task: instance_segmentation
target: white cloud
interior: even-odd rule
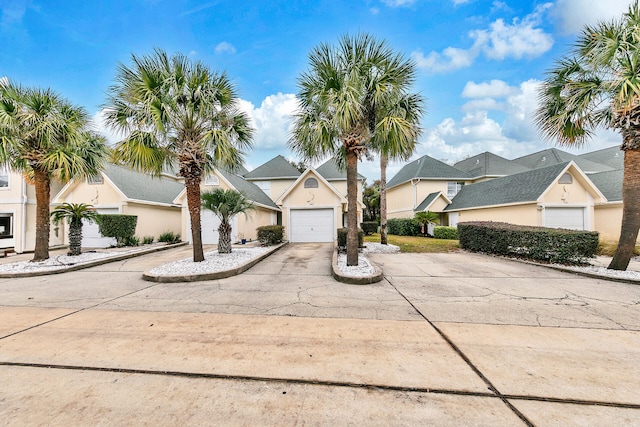
[[[469,36],[474,42],[470,48],[464,49],[448,47],[441,52],[431,52],[425,56],[421,51],[414,51],[411,56],[419,67],[432,72],[444,72],[471,66],[477,57],[482,53],[489,59],[496,60],[502,60],[509,58],[537,57],[548,51],[553,46],[553,38],[542,29],[538,27],[541,21],[542,15],[552,6],[549,2],[537,7],[535,11],[528,15],[523,19],[514,19],[511,24],[506,23],[501,19],[496,20],[486,29],[469,31]]]
[[[216,46],[214,50],[216,54],[222,54],[226,53],[231,54],[235,54],[236,52],[236,48],[231,44],[227,42],[223,41],[217,45]]]
[[[561,31],[565,33],[576,33],[583,29],[584,25],[593,25],[600,21],[609,21],[613,18],[619,17],[628,10],[629,6],[634,1],[628,0],[610,0],[604,1],[582,0],[557,0],[552,13],[558,22]]]
[[[500,98],[512,95],[518,92],[518,88],[510,86],[505,82],[500,80],[492,80],[489,82],[476,83],[472,81],[467,82],[461,95],[466,98],[477,98],[496,97]]]
[[[420,51],[416,51],[412,52],[411,56],[419,68],[425,69],[434,72],[444,72],[469,67],[478,55],[478,49],[472,48],[467,50],[449,47],[441,53],[431,52],[426,56]]]
[[[92,118],[93,130],[105,137],[109,146],[115,146],[115,144],[121,140],[123,135],[121,135],[107,127],[105,123],[105,109],[100,109],[102,110],[97,111]]]
[[[268,96],[264,99],[259,107],[255,107],[251,102],[243,100],[240,103],[240,108],[250,116],[253,125],[256,130],[254,138],[254,148],[258,150],[263,149],[273,149],[277,148],[284,149],[291,134],[291,128],[293,120],[293,115],[298,107],[298,102],[295,95],[278,93],[278,94]]]
[[[0,24],[3,26],[7,26],[13,24],[18,24],[22,22],[22,19],[28,8],[38,10],[37,8],[33,6],[31,0],[12,0],[14,1],[4,2],[0,7]]]

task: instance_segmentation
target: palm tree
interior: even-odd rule
[[[84,220],[96,222],[98,214],[92,205],[81,203],[65,203],[56,207],[51,213],[54,224],[58,224],[66,219],[69,224],[69,230],[68,234],[69,240],[69,251],[68,255],[76,256],[81,254],[82,230]]]
[[[0,163],[8,165],[10,169],[22,173],[29,182],[34,184],[36,195],[36,230],[34,254],[32,261],[40,261],[49,258],[50,212],[50,186],[52,178],[64,183],[75,177],[81,178],[97,174],[108,151],[104,139],[89,131],[89,116],[83,108],[71,104],[50,89],[29,88],[3,83],[0,86]]]
[[[608,269],[625,270],[632,256],[640,225],[640,86],[638,82],[638,71],[640,67],[640,9],[637,0],[621,18],[608,23],[601,22],[594,26],[585,26],[570,55],[559,60],[548,74],[540,89],[539,96],[540,105],[535,119],[545,135],[564,145],[582,145],[589,140],[597,127],[611,128],[621,133],[623,143],[620,149],[624,151],[623,214],[619,244]]]
[[[300,109],[295,118],[293,134],[288,146],[306,160],[312,161],[321,160],[329,155],[342,160],[346,166],[348,211],[347,216],[347,265],[358,265],[357,182],[357,161],[373,147],[373,138],[376,133],[394,132],[400,121],[390,119],[388,115],[393,111],[390,100],[400,98],[406,83],[412,80],[407,75],[412,63],[403,60],[401,56],[393,52],[386,42],[377,41],[371,35],[363,34],[355,37],[343,36],[336,47],[325,44],[321,44],[312,50],[309,56],[310,69],[301,76],[298,82]]]
[[[221,222],[218,228],[219,235],[218,248],[218,253],[231,253],[231,236],[232,228],[230,221],[234,216],[240,213],[246,214],[249,211],[255,209],[254,205],[243,193],[232,190],[216,189],[209,192],[201,193],[202,207],[211,211],[220,218]]]
[[[388,160],[408,160],[415,150],[418,136],[421,132],[419,122],[423,114],[423,106],[424,101],[419,94],[407,94],[406,91],[409,85],[413,82],[415,73],[415,65],[407,62],[401,69],[404,73],[398,80],[397,95],[389,97],[386,104],[378,106],[373,111],[372,116],[382,118],[374,129],[374,146],[380,154],[380,187],[379,194],[380,216],[380,232],[381,244],[387,244],[387,234],[386,171]]]
[[[114,159],[135,169],[159,175],[165,167],[177,165],[178,175],[184,179],[191,224],[194,262],[204,261],[201,233],[200,205],[200,186],[203,175],[218,167],[234,170],[243,164],[244,149],[250,148],[253,132],[248,116],[239,110],[236,90],[224,73],[216,73],[200,62],[191,62],[185,55],[177,54],[170,57],[163,50],[157,49],[150,56],[132,56],[132,66],[119,65],[115,84],[109,88],[106,109],[106,123],[126,137],[116,145]]]

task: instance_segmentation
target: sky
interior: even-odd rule
[[[543,138],[532,121],[537,105],[537,88],[556,61],[568,54],[583,26],[618,17],[627,10],[631,0],[558,0],[552,1],[508,0],[272,0],[268,1],[122,0],[0,0],[0,76],[25,86],[50,87],[75,104],[85,107],[95,119],[95,126],[114,144],[118,138],[102,124],[101,111],[109,85],[113,84],[118,63],[131,64],[131,55],[147,55],[158,47],[170,53],[180,52],[230,77],[238,89],[242,109],[248,113],[256,130],[252,150],[247,153],[245,166],[250,170],[280,154],[293,161],[301,161],[287,148],[300,75],[308,69],[308,53],[321,42],[336,45],[342,36],[369,33],[387,43],[396,51],[415,62],[419,75],[412,90],[426,98],[426,113],[421,122],[422,133],[413,159],[426,155],[450,163],[487,151],[511,159],[552,147],[578,154],[621,144],[620,135],[603,129],[587,145],[570,150]],[[371,184],[379,175],[378,159],[359,163],[359,171]],[[389,180],[405,162],[391,162],[387,174]]]

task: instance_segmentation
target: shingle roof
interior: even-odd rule
[[[106,164],[104,171],[105,174],[128,199],[167,204],[173,204],[173,201],[184,188],[183,184],[170,179],[154,177],[112,164]]]
[[[617,169],[623,169],[624,165],[624,153],[617,144],[616,146],[611,147],[579,155],[579,157],[590,161],[606,165],[612,168]]]
[[[475,178],[486,176],[504,176],[524,172],[530,170],[530,168],[492,153],[490,152],[485,152],[456,163],[454,167],[466,172]]]
[[[254,169],[253,171],[241,174],[245,179],[256,180],[290,179],[297,179],[301,173],[286,160],[281,154]]]
[[[414,212],[420,212],[425,210],[441,193],[442,192],[435,192],[429,194],[414,210]]]
[[[334,159],[331,158],[315,169],[322,177],[328,181],[341,180],[346,180],[346,172],[339,169]],[[365,179],[364,175],[358,174],[358,179],[360,180]]]
[[[536,169],[525,172],[465,186],[457,194],[445,211],[452,211],[476,207],[531,202],[536,201],[553,182],[569,163],[561,163],[549,167]]]
[[[587,175],[608,201],[622,201],[622,193],[623,169],[616,169],[618,170],[608,171]]]
[[[564,151],[553,148],[551,148],[518,158],[512,160],[531,169],[536,169],[558,164],[574,161],[585,173],[592,173],[612,170],[612,168],[603,164],[597,163],[573,154],[568,153]]]
[[[404,166],[392,179],[388,181],[387,187],[390,188],[417,178],[431,179],[468,180],[472,179],[471,175],[465,172],[440,161],[426,155]]]
[[[245,194],[245,196],[253,202],[280,210],[270,197],[266,195],[266,193],[255,184],[246,180],[240,176],[224,170],[218,170],[230,184],[237,190]]]

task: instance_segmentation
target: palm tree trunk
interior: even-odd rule
[[[231,245],[231,237],[232,227],[227,221],[222,221],[218,228],[219,234],[218,249],[218,253],[231,253],[232,250]]]
[[[49,205],[50,203],[50,180],[48,172],[34,169],[34,183],[36,194],[36,225],[35,244],[33,261],[41,261],[49,258],[50,213]]]
[[[635,149],[630,149],[625,151],[624,158],[624,174],[622,187],[623,205],[623,213],[620,236],[617,248],[608,269],[625,271],[632,257],[638,234],[640,227],[640,151]]]
[[[187,194],[187,203],[190,217],[193,249],[193,262],[202,262],[204,258],[201,230],[201,206],[200,185],[200,181],[199,177],[185,177],[185,186]]]
[[[82,227],[82,221],[79,222],[72,222],[69,226],[69,255],[74,256],[81,255]]]
[[[380,158],[380,189],[379,193],[380,215],[380,243],[387,246],[387,212],[386,189],[386,171],[388,160],[386,154],[381,153]]]
[[[357,210],[357,163],[358,159],[356,153],[347,147],[346,154],[347,178],[347,200],[348,204],[347,221],[347,266],[358,266],[358,233]]]

